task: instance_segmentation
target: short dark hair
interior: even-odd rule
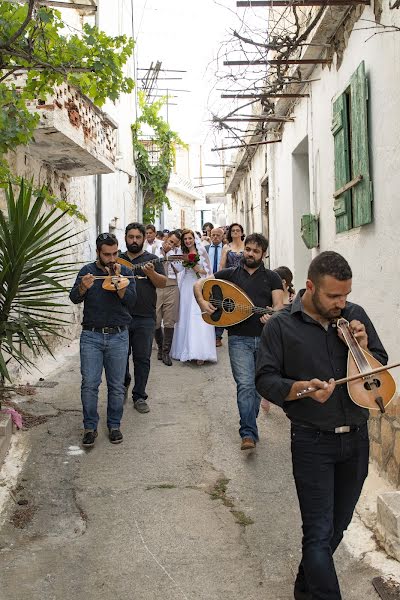
[[[181,231],[179,230],[173,230],[168,233],[168,237],[171,237],[173,234],[180,242],[181,238]]]
[[[214,226],[211,222],[207,222],[203,224],[202,229],[204,231],[206,227],[213,229],[214,227]]]
[[[234,226],[235,228],[235,226],[240,228],[242,233],[241,239],[244,240],[245,236],[244,235],[244,230],[242,225],[238,223],[233,223],[228,227],[227,231],[226,236],[229,243],[233,242],[232,241],[232,238],[231,231]]]
[[[143,224],[138,222],[133,222],[129,224],[128,224],[125,229],[125,237],[129,231],[133,229],[136,229],[140,231],[145,238],[145,228]]]
[[[117,237],[113,234],[108,232],[104,233],[100,233],[96,239],[96,246],[97,250],[101,250],[101,247],[104,245],[112,246],[116,244],[118,247],[118,241]]]
[[[149,229],[154,232],[156,232],[156,227],[152,224],[147,224],[145,227],[145,231],[147,231]]]
[[[352,271],[346,259],[341,255],[333,251],[324,251],[314,258],[310,264],[307,277],[316,285],[323,276],[328,275],[340,281],[345,281],[352,278]]]
[[[267,238],[263,235],[259,233],[253,233],[248,235],[247,235],[244,241],[245,246],[246,245],[250,243],[253,243],[261,247],[263,253],[267,251],[268,247],[268,242]]]

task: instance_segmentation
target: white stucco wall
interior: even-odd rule
[[[351,33],[340,67],[318,68],[313,72],[313,79],[318,79],[309,88],[311,97],[298,103],[293,112],[296,121],[285,125],[282,143],[271,146],[268,151],[270,183],[272,263],[286,264],[294,269],[296,287],[304,283],[308,253],[300,239],[300,216],[304,211],[320,214],[320,250],[334,250],[344,255],[354,271],[353,290],[349,300],[362,304],[373,319],[390,353],[395,358],[397,347],[397,336],[392,323],[399,323],[400,309],[397,275],[400,267],[400,256],[398,250],[398,224],[400,220],[400,205],[397,196],[400,185],[400,111],[399,92],[400,70],[400,32],[372,35],[372,29],[360,30],[368,21],[359,21]],[[333,209],[334,175],[334,149],[331,128],[333,98],[344,91],[350,79],[363,59],[369,83],[369,129],[371,176],[373,184],[373,223],[341,234],[336,234]],[[308,146],[310,192],[308,210],[306,204],[304,171],[305,159],[293,154],[302,142]],[[386,2],[381,22],[400,26],[400,13],[389,9]],[[371,7],[366,7],[361,19],[375,21]]]
[[[167,195],[171,204],[171,209],[164,208],[164,227],[170,230],[177,229],[188,228],[192,229],[195,228],[195,200],[187,197],[185,194],[170,190],[167,190]]]

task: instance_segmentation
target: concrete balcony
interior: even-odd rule
[[[40,114],[40,121],[34,135],[34,140],[28,145],[28,152],[35,158],[47,163],[54,169],[73,177],[115,172],[116,148],[116,130],[118,126],[112,119],[93,104],[93,102],[72,86],[64,84],[55,90],[54,95],[45,100],[31,101],[28,105],[29,110]]]

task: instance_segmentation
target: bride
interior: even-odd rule
[[[179,277],[180,303],[179,319],[176,324],[171,351],[172,358],[184,362],[194,360],[200,365],[206,361],[217,362],[217,357],[215,341],[215,331],[214,327],[206,323],[202,318],[200,310],[193,293],[193,286],[199,276],[204,277],[211,275],[212,271],[208,255],[198,236],[192,230],[186,229],[182,231],[181,243],[182,253],[197,253],[201,260],[193,267],[186,267]]]

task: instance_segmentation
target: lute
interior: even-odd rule
[[[203,298],[212,304],[217,309],[213,314],[203,313],[202,316],[204,321],[211,325],[224,327],[228,327],[239,323],[256,314],[261,316],[265,314],[272,314],[275,312],[271,308],[261,307],[256,307],[251,300],[243,290],[234,284],[223,280],[215,279],[209,279],[204,282],[202,290]]]

